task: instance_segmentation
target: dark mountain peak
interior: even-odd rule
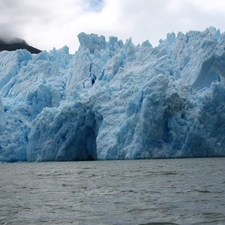
[[[25,49],[31,53],[33,54],[37,54],[41,52],[42,51],[38,49],[28,45],[25,40],[19,38],[15,38],[7,39],[0,38],[0,51],[6,50],[7,51],[14,51],[18,49]]]

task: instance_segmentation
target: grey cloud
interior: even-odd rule
[[[131,37],[135,44],[141,43],[147,39],[156,47],[160,38],[165,39],[167,33],[174,31],[176,34],[179,30],[185,33],[190,30],[203,30],[210,26],[215,26],[223,31],[225,28],[223,21],[225,20],[225,13],[212,11],[207,12],[186,0],[181,0],[177,1],[173,0],[102,0],[69,0],[65,1],[61,0],[0,0],[0,37],[9,38],[17,37],[25,39],[29,44],[40,42],[39,48],[44,49],[67,44],[70,38],[70,43],[76,42],[76,35],[81,31],[97,33],[107,36],[118,36],[119,39],[125,40]],[[171,7],[175,2],[179,3],[179,9],[171,11]],[[29,37],[28,41],[23,37]],[[96,12],[94,16],[91,12]],[[103,14],[107,11],[108,15]],[[102,18],[97,20],[94,18]],[[106,17],[109,16],[109,21]]]
[[[31,26],[35,26],[37,23],[44,24],[48,23],[51,19],[51,12],[49,12],[49,9],[45,9],[44,4],[37,4],[37,1],[31,0],[1,0],[0,3],[0,38],[3,39],[11,39],[15,37],[23,38],[25,28]]]
[[[5,42],[9,42],[14,38],[18,36],[18,35],[15,31],[10,29],[9,26],[9,25],[0,24],[0,40],[4,41]]]
[[[121,16],[120,20],[125,32],[128,28],[131,33],[132,38],[136,43],[136,44],[149,39],[152,44],[155,45],[158,43],[159,38],[163,36],[163,31],[167,30],[168,26],[166,25],[168,18],[166,18],[168,15],[166,11],[170,2],[171,1],[157,0],[153,0],[149,1],[141,0],[137,1],[135,0],[131,0],[126,3],[122,5],[122,10],[123,14]]]
[[[134,0],[130,0],[125,2],[127,3],[122,5],[122,12],[121,17],[119,20],[124,28],[124,32],[130,32],[130,36],[133,37],[135,44],[143,42],[147,39],[155,46],[158,44],[159,39],[165,39],[167,33],[173,32],[177,33],[181,31],[185,33],[190,30],[204,30],[210,26],[219,26],[220,28],[225,27],[223,23],[225,19],[225,15],[221,13],[216,13],[212,11],[211,13],[204,11],[187,1],[182,1],[179,10],[175,11],[170,11],[170,5],[172,2],[172,0],[153,0],[149,1],[141,0],[138,1]]]

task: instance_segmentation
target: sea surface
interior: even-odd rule
[[[154,160],[112,161],[61,162],[29,163],[18,163],[0,164],[0,224],[19,224],[23,225],[44,224],[106,225],[125,225],[182,224],[205,224],[210,225],[225,224],[225,158],[199,158],[197,159],[176,159]]]

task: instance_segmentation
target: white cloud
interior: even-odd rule
[[[17,36],[24,39],[30,44],[41,49],[51,50],[54,47],[59,48],[65,45],[69,46],[72,53],[78,48],[77,35],[83,31],[87,33],[96,33],[100,35],[105,35],[107,39],[110,36],[118,36],[119,39],[125,40],[131,37],[135,44],[141,43],[148,38],[153,45],[157,45],[159,38],[165,39],[168,32],[176,32],[181,31],[185,33],[190,30],[204,30],[211,25],[221,29],[221,31],[225,31],[225,26],[224,22],[225,18],[224,12],[225,8],[225,2],[218,0],[139,0],[58,0],[45,0],[41,1],[33,0],[0,0],[0,36]]]
[[[214,1],[210,0],[186,0],[188,1],[192,4],[196,6],[196,7],[200,9],[211,13],[215,12],[219,12],[224,13],[225,7],[225,2],[220,0],[212,0]]]

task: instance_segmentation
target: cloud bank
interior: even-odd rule
[[[166,33],[181,31],[185,33],[190,30],[203,30],[210,26],[214,26],[224,32],[225,28],[224,19],[225,2],[218,0],[138,0],[66,0],[51,0],[45,1],[29,0],[0,0],[0,38],[10,38],[17,37],[25,39],[27,43],[40,49],[51,50],[53,47],[60,48],[65,45],[69,46],[72,53],[77,50],[79,46],[77,36],[80,32],[93,33],[104,35],[108,38],[110,36],[117,36],[124,41],[131,37],[135,44],[141,43],[148,39],[156,47],[160,38],[166,38]]]

